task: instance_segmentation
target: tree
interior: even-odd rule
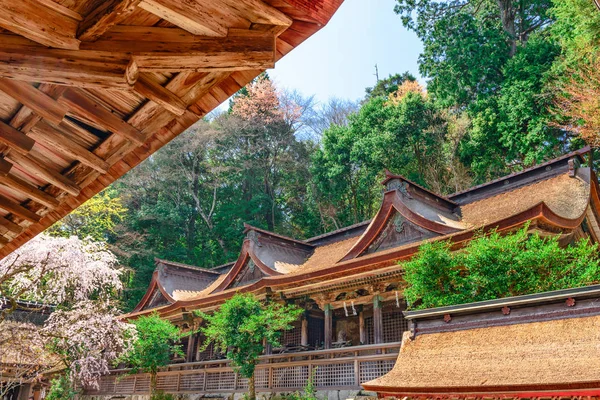
[[[441,241],[428,243],[421,246],[418,253],[409,261],[401,263],[407,285],[404,293],[410,308],[426,308],[453,305],[500,298],[589,285],[600,282],[600,262],[598,244],[592,244],[587,240],[581,240],[567,247],[560,247],[558,236],[542,237],[537,233],[528,233],[528,225],[516,232],[504,235],[495,231],[488,234],[481,233],[472,240],[461,251],[453,251],[449,242]]]
[[[120,313],[110,302],[86,300],[78,302],[71,310],[58,310],[52,313],[42,330],[42,335],[48,340],[48,346],[52,353],[60,359],[64,367],[69,373],[73,389],[78,384],[84,387],[98,388],[98,377],[109,373],[109,367],[124,354],[131,351],[136,335],[134,326],[117,318]]]
[[[365,89],[366,94],[365,101],[369,100],[376,97],[388,97],[392,93],[396,92],[401,85],[405,82],[412,81],[416,81],[416,78],[410,73],[407,71],[401,74],[397,73],[393,75],[390,75],[386,78],[380,80],[377,76],[377,82],[373,87],[369,87]]]
[[[46,233],[53,236],[62,236],[64,237],[77,236],[81,238],[91,237],[94,241],[107,241],[116,235],[115,228],[123,219],[127,211],[123,204],[123,200],[118,195],[114,189],[108,188],[93,197],[80,206],[48,229]]]
[[[592,146],[597,146],[600,142],[600,117],[598,100],[600,96],[600,74],[598,70],[600,63],[600,16],[593,2],[581,0],[556,1],[552,11],[557,21],[552,28],[553,35],[561,46],[561,55],[553,67],[555,76],[554,88],[556,93],[554,101],[558,118],[557,125],[565,130],[572,130]]]
[[[241,376],[249,379],[249,399],[254,400],[256,396],[254,374],[258,358],[264,351],[264,342],[269,343],[274,346],[279,346],[279,340],[283,331],[293,328],[291,323],[297,320],[302,310],[293,305],[283,305],[271,302],[263,303],[251,294],[236,294],[235,296],[223,303],[219,309],[212,314],[199,313],[206,323],[200,330],[206,339],[203,345],[204,349],[213,342],[216,349],[225,354],[232,362],[234,367]]]
[[[122,290],[121,274],[116,257],[109,251],[104,243],[90,240],[82,240],[76,237],[64,238],[55,238],[42,233],[0,261],[0,300],[15,305],[16,300],[29,300],[47,304],[61,305],[68,307],[78,302],[90,299],[108,300]],[[7,307],[0,312],[0,321],[9,313],[14,311],[14,307]]]
[[[14,333],[0,338],[0,346],[11,349],[39,360],[38,364],[19,372],[21,376],[33,378],[57,367],[69,376],[72,389],[77,384],[95,387],[101,375],[107,373],[109,367],[121,352],[127,351],[133,335],[132,326],[119,320],[116,316],[120,313],[114,305],[116,295],[123,288],[116,258],[106,247],[104,243],[78,239],[77,237],[59,238],[41,234],[0,261],[0,302],[4,302],[4,307],[0,307],[0,331]],[[17,324],[10,318],[16,309],[18,300],[28,300],[46,304],[53,304],[56,310],[40,328],[31,324]],[[36,312],[34,304],[31,311]]]
[[[551,32],[555,14],[551,11],[553,4],[551,0],[453,0],[449,1],[427,0],[397,0],[395,11],[399,14],[405,26],[415,31],[424,44],[424,49],[419,59],[419,70],[428,79],[428,91],[435,103],[447,110],[449,117],[467,115],[471,124],[456,147],[458,158],[472,173],[476,184],[516,171],[559,155],[578,145],[569,132],[556,124],[556,116],[548,110],[552,103],[551,81],[555,78],[553,67],[559,53],[558,40]]]
[[[445,146],[447,131],[447,123],[444,116],[418,83],[408,80],[386,97],[375,97],[362,105],[358,113],[351,115],[347,126],[333,126],[324,132],[320,148],[313,155],[311,165],[312,182],[311,194],[321,216],[322,226],[326,229],[336,228],[360,222],[372,217],[381,198],[381,187],[379,183],[385,169],[389,169],[419,183],[443,193],[463,187],[452,174],[460,169],[449,167],[458,164],[445,154],[449,147]],[[447,160],[453,161],[448,165]]]
[[[137,337],[130,352],[125,353],[121,360],[129,364],[132,368],[131,373],[145,372],[149,373],[151,377],[150,386],[151,396],[156,395],[156,378],[158,370],[162,367],[168,365],[174,356],[182,356],[183,354],[181,347],[178,343],[181,339],[182,335],[178,328],[169,321],[160,318],[157,313],[153,313],[147,316],[143,316],[133,321],[137,332]]]

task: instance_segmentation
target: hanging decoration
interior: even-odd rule
[[[354,317],[355,316],[357,315],[357,312],[355,308],[354,301],[352,301],[351,304],[352,309]]]
[[[346,318],[347,317],[349,316],[347,306],[345,300],[343,304],[343,305],[345,313]]]

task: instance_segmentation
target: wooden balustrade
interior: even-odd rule
[[[400,346],[400,342],[394,343],[348,347],[343,348],[271,355],[261,357],[255,373],[257,391],[270,392],[289,392],[303,389],[312,373],[314,377],[313,382],[317,390],[359,389],[362,383],[379,377],[391,370],[395,363]],[[200,362],[172,364],[157,374],[157,389],[169,393],[226,393],[247,391],[248,381],[235,373],[227,360],[213,360]],[[96,390],[88,390],[84,393],[89,396],[100,395],[116,395],[149,394],[150,378],[148,374],[129,374],[129,370],[115,370],[100,379],[100,387]]]

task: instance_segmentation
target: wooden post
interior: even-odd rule
[[[373,321],[374,343],[379,344],[383,343],[383,332],[382,309],[382,299],[379,295],[375,295],[373,299]]]
[[[308,315],[306,315],[302,318],[301,323],[301,345],[306,347],[309,343],[308,326]]]
[[[364,310],[360,310],[359,313],[359,336],[360,344],[363,345],[367,344],[367,339],[365,325],[364,314]]]
[[[267,338],[263,339],[264,354],[267,355],[271,355],[272,353],[272,348],[271,343],[268,343],[266,339]]]
[[[193,334],[188,337],[188,342],[186,354],[186,362],[193,362],[194,360],[194,352],[197,336],[197,334]]]
[[[324,309],[324,345],[325,349],[330,349],[332,345],[333,323],[333,307],[329,304],[325,304]]]

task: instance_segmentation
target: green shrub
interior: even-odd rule
[[[169,394],[167,394],[161,391],[157,391],[151,396],[150,400],[174,400],[175,398],[173,395]]]
[[[71,382],[67,375],[61,375],[51,381],[51,386],[49,390],[48,395],[44,398],[47,400],[69,400],[74,399],[78,392],[73,389]]]
[[[493,299],[589,285],[600,282],[600,262],[597,244],[592,244],[587,240],[580,240],[566,247],[560,246],[557,236],[549,237],[542,237],[537,233],[527,233],[528,225],[512,234],[502,235],[495,231],[487,234],[480,233],[462,249],[458,251],[451,251],[451,242],[433,242],[422,245],[414,258],[401,264],[404,268],[407,287],[404,293],[410,309],[418,309],[453,305]]]

